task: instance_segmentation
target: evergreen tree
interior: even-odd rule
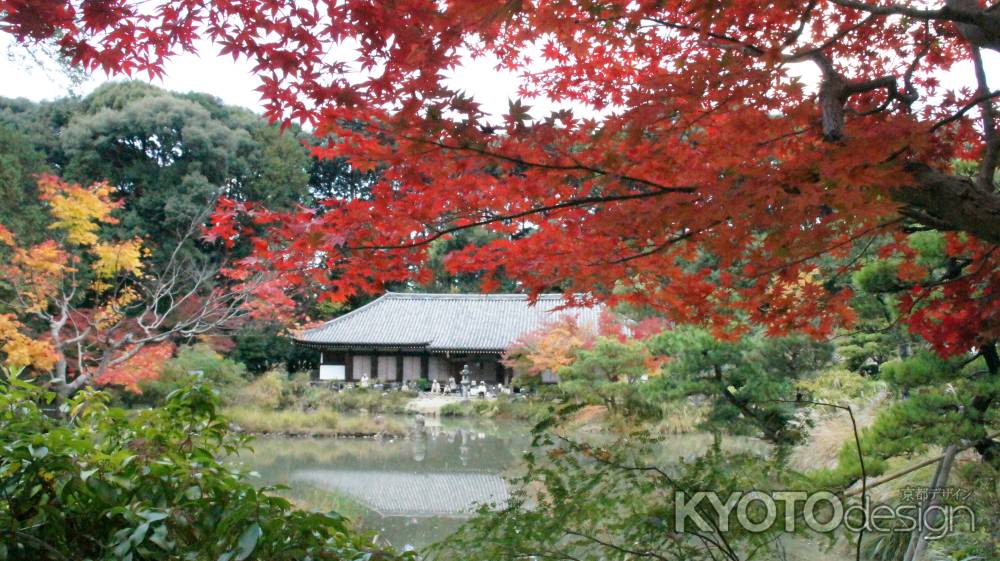
[[[43,154],[34,149],[28,137],[8,126],[0,124],[0,199],[3,203],[0,207],[0,224],[4,225],[19,238],[29,243],[36,243],[42,239],[47,221],[46,215],[39,201],[36,175],[46,171],[47,167],[45,163]]]

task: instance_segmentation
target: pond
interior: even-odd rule
[[[503,505],[510,492],[504,478],[515,474],[522,456],[530,447],[530,425],[429,418],[424,429],[418,429],[414,417],[400,417],[399,421],[411,427],[409,438],[380,440],[372,439],[263,437],[254,441],[254,452],[240,456],[246,466],[260,473],[262,484],[285,484],[290,488],[282,492],[302,508],[337,511],[357,522],[362,528],[379,533],[379,539],[398,547],[410,545],[418,549],[441,540],[456,530],[478,503]],[[665,461],[694,458],[702,454],[712,441],[711,435],[687,434],[672,437],[662,453]]]
[[[282,492],[300,507],[321,510],[335,510],[358,522],[362,528],[379,533],[379,539],[398,547],[409,545],[420,548],[440,540],[455,531],[478,503],[503,505],[509,495],[505,480],[530,445],[529,426],[515,424],[503,425],[430,419],[422,430],[417,428],[413,418],[402,418],[413,429],[406,439],[300,438],[276,437],[259,438],[253,443],[254,452],[241,454],[241,461],[260,474],[262,484],[285,484],[290,488]]]

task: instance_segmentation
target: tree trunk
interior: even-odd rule
[[[944,456],[941,460],[929,486],[930,493],[927,500],[921,507],[922,514],[919,518],[927,521],[914,531],[903,559],[907,561],[919,561],[927,547],[929,530],[934,524],[937,512],[932,509],[940,504],[940,495],[938,491],[946,486],[954,460],[958,450],[957,446],[952,445],[946,448]]]
[[[985,461],[994,465],[1000,464],[1000,443],[989,438],[985,438],[975,444],[975,448]],[[990,343],[982,347],[981,352],[986,362],[989,376],[994,377],[1000,375],[1000,358],[995,343]],[[997,396],[992,395],[982,395],[974,397],[972,401],[972,406],[980,416],[984,419]]]
[[[1000,196],[995,192],[987,192],[980,189],[969,179],[941,172],[919,163],[910,163],[904,168],[915,178],[915,184],[896,188],[891,191],[892,198],[903,205],[902,214],[937,229],[964,231],[985,242],[1000,244]]]

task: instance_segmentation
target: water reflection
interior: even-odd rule
[[[502,476],[509,475],[530,443],[527,426],[511,425],[502,428],[465,423],[450,423],[415,427],[408,438],[399,440],[262,438],[255,441],[253,454],[242,457],[248,466],[259,472],[264,483],[290,486],[285,493],[302,508],[336,510],[356,520],[365,528],[379,532],[381,538],[398,547],[409,544],[419,548],[439,540],[452,533],[477,504],[504,505],[510,492]]]
[[[392,440],[346,439],[261,438],[254,443],[254,453],[242,457],[248,466],[260,473],[264,483],[290,486],[284,493],[302,508],[320,510],[335,510],[358,522],[363,528],[378,532],[381,538],[398,548],[408,545],[420,548],[440,540],[455,531],[476,504],[505,504],[510,492],[503,478],[516,474],[522,454],[530,447],[529,426],[517,424],[495,425],[429,420],[426,427],[410,418],[401,418],[413,427],[409,438]],[[713,444],[712,436],[702,434],[686,434],[669,438],[656,455],[655,461],[667,465],[690,461],[702,455]],[[763,451],[759,443],[748,439],[726,439],[721,445],[731,451]],[[590,435],[587,439],[607,439],[599,435]]]
[[[420,517],[449,516],[469,516],[479,504],[494,504],[499,508],[504,507],[509,496],[507,485],[498,474],[484,473],[417,473],[390,471],[331,469],[309,469],[293,472],[290,479],[297,484],[306,484],[343,493],[383,517],[397,516]]]

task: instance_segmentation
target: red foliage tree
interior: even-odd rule
[[[333,141],[315,150],[321,156],[347,156],[355,167],[381,170],[371,198],[327,201],[323,208],[279,214],[229,201],[220,208],[209,236],[230,241],[245,234],[246,215],[270,230],[243,265],[278,268],[289,282],[320,281],[337,300],[415,276],[429,242],[475,224],[509,235],[486,246],[470,248],[448,262],[455,270],[503,270],[536,293],[551,287],[659,308],[673,321],[707,323],[721,333],[737,333],[753,322],[776,332],[796,329],[822,335],[850,317],[849,289],[836,285],[877,235],[882,257],[907,256],[906,229],[929,227],[949,232],[952,267],[945,272],[905,271],[912,324],[948,351],[994,341],[1000,331],[996,246],[1000,241],[1000,199],[993,185],[1000,141],[980,50],[1000,46],[1000,12],[969,0],[945,0],[925,9],[893,0],[747,0],[565,1],[404,0],[393,2],[166,1],[88,0],[83,2],[0,0],[0,26],[23,42],[50,40],[77,63],[114,72],[160,74],[164,59],[207,38],[235,57],[246,56],[255,63],[268,116],[276,120],[302,120]],[[583,109],[534,116],[518,101],[496,122],[445,79],[470,58],[489,55],[520,76],[520,91]],[[951,88],[939,83],[943,72],[968,62],[975,88]],[[965,179],[950,172],[954,157],[980,161],[976,178]],[[796,77],[795,65],[813,66],[821,76],[816,89]]]
[[[176,346],[173,342],[165,341],[144,346],[128,359],[104,371],[95,381],[98,385],[114,385],[121,386],[134,393],[141,394],[140,382],[158,379],[166,362],[172,357]]]

